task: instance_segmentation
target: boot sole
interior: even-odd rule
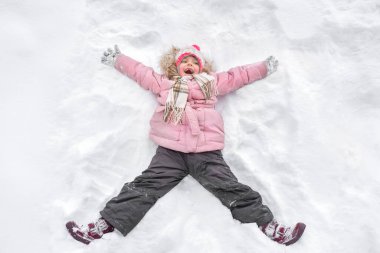
[[[73,230],[74,227],[77,227],[76,223],[71,221],[66,223],[66,227],[71,236],[76,240],[87,245],[91,242],[76,234]]]
[[[295,228],[295,230],[297,230],[296,236],[291,240],[288,242],[284,244],[287,246],[288,246],[295,243],[296,242],[300,239],[306,227],[307,226],[303,223],[298,223]]]

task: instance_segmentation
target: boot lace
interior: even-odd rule
[[[278,222],[274,220],[271,222],[265,227],[263,232],[271,239],[279,242],[283,242],[290,238],[291,236],[291,228],[278,223]]]
[[[92,236],[96,235],[100,237],[104,234],[103,232],[109,228],[109,226],[104,219],[99,219],[99,220],[95,222],[93,227],[89,226],[88,232],[89,232],[88,234]]]

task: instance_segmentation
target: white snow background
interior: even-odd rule
[[[148,1],[96,0],[46,1],[1,0],[0,5],[0,188],[0,252],[76,253],[89,252],[173,253],[196,252],[219,253],[242,252],[372,253],[379,252],[380,175],[377,171],[380,161],[380,3],[376,0],[333,0],[301,1],[280,0],[258,1],[240,0]],[[225,159],[239,180],[260,192],[278,220],[287,224],[303,221],[308,225],[300,242],[288,248],[267,239],[254,224],[242,224],[232,218],[228,209],[190,177],[186,178],[153,207],[138,226],[125,238],[116,231],[87,246],[74,241],[65,230],[65,222],[72,219],[82,224],[94,220],[107,201],[119,192],[125,182],[132,180],[148,166],[156,147],[148,138],[149,121],[156,104],[155,97],[115,70],[100,63],[102,52],[117,43],[124,53],[159,71],[159,56],[172,45],[198,44],[206,56],[214,61],[217,71],[262,60],[272,54],[280,60],[279,70],[271,76],[221,98],[217,106],[225,121],[226,138]]]

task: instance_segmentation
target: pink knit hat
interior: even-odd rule
[[[191,45],[193,46],[186,47],[182,49],[177,53],[175,57],[176,59],[176,66],[177,66],[182,62],[183,58],[187,57],[188,56],[192,56],[196,58],[199,64],[200,72],[202,71],[204,64],[204,59],[200,51],[200,47],[197,45]]]

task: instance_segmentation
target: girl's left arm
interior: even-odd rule
[[[224,95],[256,81],[264,78],[275,71],[277,70],[278,62],[274,57],[270,56],[264,61],[237,67],[232,68],[226,72],[222,72],[216,73],[216,80],[218,92],[219,95]]]

